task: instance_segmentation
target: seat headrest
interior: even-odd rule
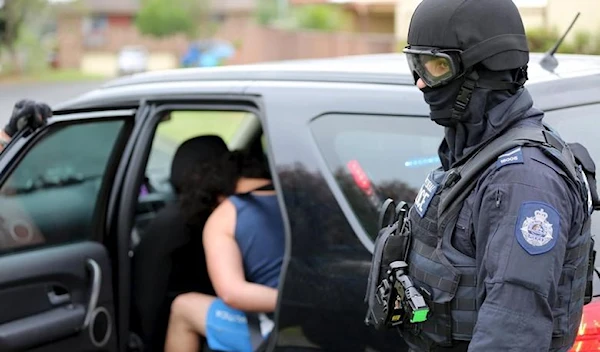
[[[229,151],[227,146],[220,136],[212,135],[206,135],[195,137],[186,141],[179,146],[174,156],[172,163],[170,181],[177,191],[181,188],[186,171],[192,166],[201,163],[215,161],[219,159]]]

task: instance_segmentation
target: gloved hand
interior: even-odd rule
[[[14,106],[12,114],[8,123],[3,130],[8,136],[12,137],[19,131],[27,127],[31,127],[32,129],[36,129],[45,125],[47,119],[52,116],[52,110],[47,104],[24,99],[17,102]]]

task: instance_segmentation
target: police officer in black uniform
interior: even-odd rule
[[[428,175],[407,215],[411,239],[407,259],[409,276],[429,306],[428,320],[417,323],[405,323],[399,330],[412,351],[567,351],[573,343],[580,323],[584,301],[584,293],[589,276],[588,261],[591,242],[589,231],[590,189],[580,168],[567,166],[575,157],[556,133],[549,133],[542,125],[544,114],[533,107],[532,97],[524,87],[529,54],[522,18],[512,0],[422,0],[411,20],[405,53],[416,82],[430,108],[430,119],[445,128],[445,137],[439,149],[442,166]],[[465,171],[474,167],[469,162],[498,140],[510,141],[509,134],[518,135],[524,131],[539,133],[546,140],[525,142],[496,154],[464,189],[469,191],[451,193],[453,187],[474,174]],[[461,199],[457,206],[449,206],[455,199]]]

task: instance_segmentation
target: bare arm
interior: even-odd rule
[[[234,206],[229,200],[225,200],[210,216],[204,228],[203,241],[209,275],[214,288],[218,296],[230,307],[248,312],[271,312],[275,310],[278,292],[274,288],[246,281],[244,272],[242,256],[234,236],[236,220],[236,211]]]

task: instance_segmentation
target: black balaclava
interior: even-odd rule
[[[514,93],[507,90],[494,90],[478,87],[474,89],[469,104],[459,120],[452,117],[452,110],[461,86],[464,82],[464,76],[444,86],[432,89],[428,87],[422,89],[425,101],[430,105],[430,118],[436,123],[445,127],[445,139],[440,152],[447,160],[451,164],[459,160],[471,150],[522,118],[522,113],[519,117],[512,114],[504,116],[494,116],[487,114],[490,110],[519,92]],[[509,82],[513,81],[514,74],[509,71],[494,72],[479,67],[478,72],[483,79]],[[530,103],[518,111],[529,109]]]

